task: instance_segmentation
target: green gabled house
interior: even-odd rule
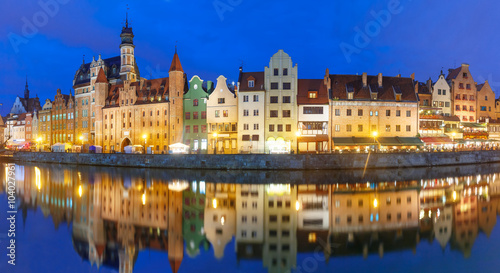
[[[206,200],[205,189],[205,181],[192,181],[190,187],[183,191],[183,197],[184,203],[182,208],[183,212],[183,219],[182,223],[183,227],[183,238],[185,242],[185,251],[189,257],[193,258],[200,254],[200,248],[202,247],[206,252],[209,248],[209,243],[205,235],[204,228],[204,213]]]
[[[184,129],[183,140],[184,144],[189,145],[191,153],[207,153],[208,144],[208,140],[206,112],[207,108],[206,104],[209,95],[213,89],[213,83],[208,80],[205,87],[203,81],[197,76],[193,76],[189,83],[189,90],[185,93],[183,99],[184,107]]]

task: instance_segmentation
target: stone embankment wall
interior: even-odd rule
[[[466,152],[419,153],[338,154],[271,155],[263,154],[208,155],[158,155],[124,154],[44,153],[22,152],[14,154],[14,160],[21,162],[30,162],[87,165],[102,166],[141,167],[178,169],[202,169],[225,170],[327,170],[366,169],[400,168],[429,167],[491,163],[500,162],[500,151],[468,151]]]

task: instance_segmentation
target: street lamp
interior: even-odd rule
[[[144,140],[144,153],[146,153],[146,149],[147,139],[147,135],[145,134],[144,133],[142,137]]]
[[[79,136],[79,140],[81,141],[81,147],[80,152],[83,152],[83,138],[84,140],[83,136]]]
[[[40,142],[41,144],[42,139],[43,138],[39,137],[36,139],[39,152],[41,151]]]
[[[297,131],[296,134],[297,139],[296,143],[297,142],[296,146],[297,154],[299,154],[299,137],[301,136],[301,132],[299,131]]]
[[[374,139],[374,143],[377,147],[378,149],[378,145],[376,139],[378,135],[378,132],[377,131],[373,131],[372,134],[372,135]]]
[[[215,143],[214,146],[214,154],[216,154],[217,150],[217,139],[218,135],[217,132],[214,132],[213,135]]]

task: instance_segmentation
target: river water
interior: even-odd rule
[[[275,171],[222,171],[170,170],[38,164],[14,165],[16,226],[15,230],[16,266],[7,264],[8,212],[7,162],[0,167],[3,184],[0,193],[0,272],[384,272],[499,272],[500,230],[497,223],[500,206],[500,164],[392,170],[326,171],[287,172]]]

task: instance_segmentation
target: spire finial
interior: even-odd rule
[[[85,54],[83,54],[82,63],[85,64]]]
[[[126,26],[124,27],[128,28],[128,12],[129,8],[127,3],[126,19]]]
[[[26,88],[28,88],[28,82],[27,73],[26,76]]]

